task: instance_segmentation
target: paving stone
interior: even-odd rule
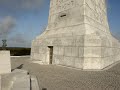
[[[63,66],[49,65],[42,65],[31,63],[29,62],[29,58],[19,57],[21,58],[12,58],[12,68],[13,68],[22,63],[24,65],[23,69],[28,70],[29,70],[30,74],[30,75],[34,75],[36,76],[39,83],[40,90],[42,90],[42,88],[47,88],[47,90],[120,90],[120,63],[119,63],[112,67],[103,71],[85,71],[72,68],[62,67]]]

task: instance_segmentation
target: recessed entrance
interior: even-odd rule
[[[48,46],[49,50],[49,64],[52,64],[53,60],[53,46]]]

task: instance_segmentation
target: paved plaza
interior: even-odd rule
[[[40,89],[41,90],[43,89],[41,88],[47,88],[47,90],[120,90],[120,65],[119,63],[113,67],[107,70],[101,71],[86,71],[74,69],[60,66],[52,65],[43,65],[35,64],[31,63],[31,61],[29,57],[13,57],[11,58],[12,64],[12,69],[14,69],[18,67],[22,64],[23,64],[23,67],[20,68],[27,70],[28,70],[31,75],[35,75],[37,77]]]

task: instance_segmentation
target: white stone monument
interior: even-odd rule
[[[41,61],[42,64],[53,64],[67,66],[76,68],[87,69],[102,69],[114,63],[119,60],[120,60],[120,45],[119,41],[114,38],[111,34],[109,28],[107,16],[106,1],[107,0],[50,0],[50,9],[49,16],[48,25],[45,31],[32,42],[31,58],[36,61]]]
[[[11,71],[11,66],[10,55],[10,51],[9,51],[4,50],[0,51],[0,74],[10,73]]]

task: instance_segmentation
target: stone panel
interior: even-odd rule
[[[79,57],[84,57],[84,47],[79,47]]]
[[[59,47],[58,53],[60,54],[58,55],[64,55],[64,47]]]
[[[78,68],[82,69],[83,68],[83,64],[84,58],[75,58],[75,68]]]
[[[95,46],[100,47],[101,45],[101,41],[100,36],[94,35],[95,34],[91,35],[85,35],[84,42],[84,46],[92,46],[95,47],[93,46],[97,47]]]
[[[73,57],[69,57],[65,56],[64,59],[65,65],[67,66],[74,67],[75,65],[75,58]]]
[[[77,47],[72,47],[71,53],[73,54],[71,56],[75,57],[79,57],[79,48]]]
[[[0,51],[0,74],[10,73],[11,71],[11,66],[10,55],[10,51]]]
[[[14,82],[13,86],[12,86],[11,90],[30,90],[30,76],[26,75],[26,76],[21,75],[23,76],[21,78],[20,76],[18,77],[17,78]]]
[[[54,55],[59,55],[59,47],[54,47],[53,52]]]
[[[101,60],[101,58],[84,58],[83,70],[84,69],[102,69],[102,64],[103,64]]]
[[[113,48],[109,47],[102,47],[102,57],[105,57],[114,56],[115,53],[113,53]],[[116,53],[116,50],[115,51]]]
[[[64,61],[64,57],[59,55],[54,55],[53,59],[54,57],[54,64],[59,64],[57,65],[62,64],[64,63],[63,59]]]
[[[65,54],[63,55],[67,56],[71,56],[72,54],[72,47],[65,47]]]
[[[74,46],[82,46],[83,48],[84,44],[84,35],[80,35],[82,36],[77,36],[76,39],[76,45]]]
[[[72,37],[65,37],[63,38],[62,39],[62,45],[67,47],[74,46],[75,46],[76,43],[74,38]]]
[[[100,58],[102,53],[101,50],[103,48],[99,47],[84,47],[84,57],[94,57],[92,58],[96,57],[94,58],[99,57]]]

